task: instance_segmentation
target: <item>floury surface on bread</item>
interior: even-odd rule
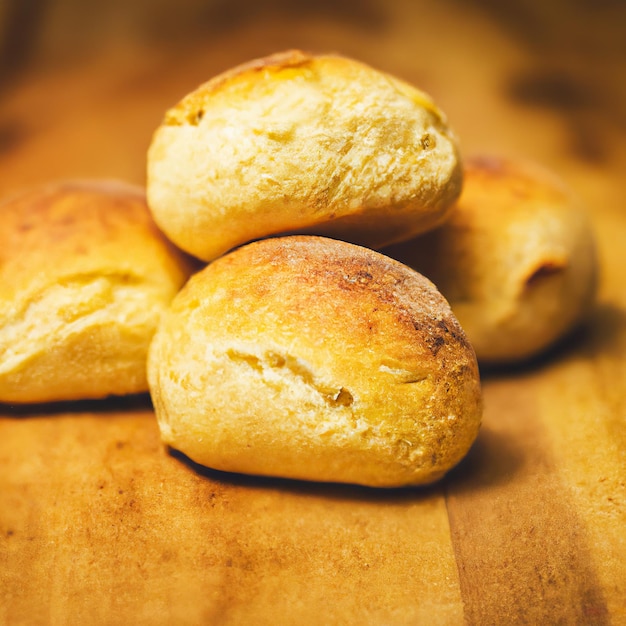
[[[524,159],[482,155],[465,160],[464,191],[445,224],[433,231],[408,242],[385,249],[385,253],[406,263],[430,278],[448,300],[474,348],[481,363],[493,365],[523,361],[539,354],[561,339],[587,316],[595,300],[597,285],[598,263],[594,238],[588,213],[579,198],[555,175],[541,166]]]
[[[313,56],[295,50],[247,63],[218,76],[196,89],[169,111],[155,133],[148,153],[147,184],[148,203],[160,228],[181,248],[207,262],[243,243],[271,235],[299,232],[322,234],[374,248],[413,236],[440,223],[461,190],[461,167],[456,140],[444,116],[428,95],[404,82],[352,59],[330,55]]]
[[[152,220],[141,188],[115,181],[63,181],[33,188],[6,200],[0,207],[0,403],[31,403],[86,399],[143,392],[147,391],[146,364],[148,346],[163,313],[192,270],[189,258],[167,241]]]
[[[426,484],[438,479],[465,456],[478,432],[482,411],[481,387],[474,353],[446,302],[430,281],[407,267],[367,248],[315,236],[288,236],[251,243],[222,256],[190,279],[164,318],[151,347],[148,364],[150,390],[164,441],[199,463],[218,470],[318,481],[346,482],[378,487]]]

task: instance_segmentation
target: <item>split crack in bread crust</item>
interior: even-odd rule
[[[241,65],[203,84],[170,110],[154,134],[147,158],[147,201],[159,226],[179,247],[207,262],[243,243],[271,235],[299,232],[321,234],[375,248],[414,236],[439,224],[460,192],[462,172],[456,139],[443,114],[428,96],[403,81],[346,57],[328,55],[312,56],[299,51],[288,51]]]
[[[32,403],[94,398],[148,391],[145,368],[148,346],[162,314],[193,269],[192,261],[162,235],[152,220],[141,188],[115,181],[62,181],[36,187],[7,198],[0,207],[0,402]]]
[[[594,303],[597,289],[598,263],[595,242],[589,216],[578,197],[556,176],[539,165],[522,159],[491,156],[476,156],[465,160],[464,190],[445,224],[439,228],[407,242],[384,249],[386,254],[403,262],[429,277],[446,297],[474,348],[480,362],[486,365],[522,361],[537,355],[562,338],[588,315]]]
[[[481,389],[475,355],[447,304],[430,281],[409,268],[374,251],[345,242],[314,236],[291,236],[260,240],[225,254],[194,276],[175,298],[151,345],[148,362],[150,389],[163,440],[198,463],[219,470],[318,481],[345,482],[381,487],[423,484],[437,480],[466,454],[477,434],[482,414]]]

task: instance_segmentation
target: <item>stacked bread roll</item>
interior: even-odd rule
[[[149,345],[163,314],[195,265],[157,229],[147,208],[144,189],[116,181],[89,181],[58,181],[36,187],[5,199],[0,209],[0,403],[35,403],[97,398],[147,392],[146,362]]]
[[[380,487],[426,484],[441,477],[464,457],[478,434],[483,409],[478,364],[525,360],[552,345],[584,317],[595,295],[595,255],[586,214],[561,183],[533,166],[491,158],[461,163],[458,142],[445,117],[429,96],[400,80],[349,58],[289,51],[239,66],[203,84],[170,110],[155,133],[148,153],[146,194],[149,219],[139,192],[113,197],[109,188],[78,202],[76,189],[39,191],[18,202],[27,217],[8,218],[14,241],[28,240],[41,215],[59,231],[55,239],[59,269],[25,281],[18,272],[44,263],[43,256],[9,253],[19,259],[0,266],[0,270],[16,276],[4,298],[0,336],[0,401],[23,402],[132,393],[148,386],[164,441],[199,463],[218,470]],[[30,247],[52,247],[52,238],[38,234]],[[69,374],[64,388],[53,373],[62,363]],[[126,253],[117,264],[111,260],[115,240]],[[94,209],[107,203],[124,207],[127,225],[113,208]],[[190,256],[206,265],[191,277]],[[16,331],[21,339],[13,345],[7,337]],[[79,232],[77,214],[88,216]]]
[[[156,221],[174,243],[208,262],[230,249],[254,239],[294,231],[308,231],[375,247],[403,240],[441,224],[460,191],[462,175],[457,144],[442,113],[427,95],[403,82],[357,62],[337,56],[312,56],[293,51],[255,61],[222,74],[196,89],[168,112],[155,134],[148,155],[148,200]]]
[[[577,197],[554,174],[527,160],[481,156],[466,160],[463,192],[445,224],[421,237],[387,248],[385,252],[429,276],[448,300],[471,341],[480,362],[489,367],[526,361],[541,354],[563,338],[587,316],[594,301],[597,283],[597,265],[595,245],[588,214]]]
[[[443,297],[427,279],[404,265],[367,248],[320,236],[288,236],[257,241],[224,255],[193,277],[175,300],[152,345],[149,362],[149,378],[156,411],[165,441],[202,464],[228,471],[385,486],[425,483],[439,478],[465,455],[477,434],[481,416],[481,394],[475,354]]]

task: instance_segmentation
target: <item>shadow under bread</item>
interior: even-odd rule
[[[131,414],[135,411],[144,411],[153,409],[149,393],[143,393],[126,396],[114,396],[101,399],[94,399],[31,404],[14,404],[0,403],[0,418],[44,418],[70,414],[91,413],[104,414],[110,412]]]

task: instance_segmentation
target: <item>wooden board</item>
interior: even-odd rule
[[[337,485],[320,485],[223,474],[202,468],[162,447],[148,397],[58,406],[0,408],[0,624],[462,624],[626,624],[626,292],[622,270],[626,267],[626,184],[625,51],[618,32],[624,13],[619,3],[604,3],[598,14],[573,4],[564,20],[562,3],[512,2],[507,12],[488,2],[385,2],[304,4],[299,12],[275,1],[249,19],[252,5],[237,1],[230,12],[217,3],[204,10],[193,0],[177,4],[181,13],[157,43],[138,19],[145,7],[140,1],[123,29],[102,18],[88,54],[78,54],[80,39],[57,49],[72,1],[53,4],[30,63],[5,81],[0,110],[0,192],[59,177],[113,177],[143,183],[146,148],[165,108],[201,81],[239,61],[292,46],[345,52],[413,81],[431,93],[448,114],[466,152],[522,153],[558,171],[591,207],[603,268],[599,304],[589,324],[551,354],[521,369],[484,373],[485,413],[482,431],[469,456],[439,484],[423,489],[381,491]]]

